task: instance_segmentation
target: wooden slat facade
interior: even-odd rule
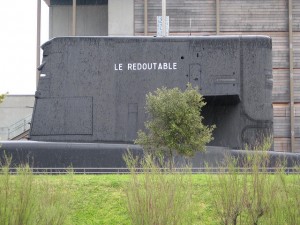
[[[299,17],[300,13],[300,4],[299,0],[293,0],[293,30],[296,32],[300,32],[300,15]]]
[[[290,114],[289,105],[279,105],[274,106],[274,115],[274,136],[282,138],[284,137],[288,137],[290,132],[290,124],[289,126]],[[297,105],[296,103],[295,112],[298,111],[298,116],[296,115],[295,117],[296,123],[300,123],[300,117],[299,113],[300,109],[300,105]],[[299,137],[300,139],[300,129],[296,129],[295,132],[295,137]],[[277,110],[281,112],[276,112]]]
[[[294,56],[294,68],[299,68],[300,70],[300,31],[298,32],[294,32],[293,36],[294,42],[293,40]],[[300,17],[300,12],[299,15],[298,17]],[[300,1],[299,4],[300,6]]]
[[[215,7],[215,0],[207,0],[203,1],[195,0],[189,0],[185,1],[181,0],[167,0],[167,15],[170,19],[170,33],[210,32],[214,32],[215,30],[216,18]],[[162,0],[148,0],[148,32],[152,34],[156,34],[156,17],[161,15],[161,8]],[[135,0],[135,32],[137,35],[144,33],[144,0]]]
[[[273,45],[273,97],[274,119],[274,149],[277,151],[291,151],[290,108],[290,94],[289,29],[289,13],[288,0],[219,0],[220,35],[228,35],[232,34],[245,35],[250,34],[267,35],[272,37]],[[167,14],[170,18],[170,35],[215,35],[217,31],[217,17],[216,4],[217,0],[167,0]],[[295,147],[294,152],[300,152],[300,0],[293,0],[293,44],[292,42],[294,61],[294,76],[293,80],[294,92],[295,113],[294,118]],[[161,15],[161,0],[148,0],[148,35],[156,35],[156,16]],[[135,0],[135,35],[144,35],[144,0]]]
[[[279,152],[290,152],[289,149],[291,149],[291,142],[290,138],[284,138],[276,137],[278,138],[274,138],[274,149]],[[300,148],[300,138],[295,138],[295,152],[298,153],[300,152],[299,150]]]
[[[274,82],[273,89],[273,103],[276,104],[276,103],[289,102],[289,94],[290,96],[289,87],[289,69],[273,69],[273,78]],[[295,103],[300,102],[300,69],[294,69],[294,99]]]
[[[276,31],[280,32],[284,31],[288,31],[288,21],[283,18],[288,18],[288,6],[287,1],[283,0],[242,0],[220,0],[220,30],[224,32],[232,31],[247,32]]]

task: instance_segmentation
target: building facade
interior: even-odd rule
[[[274,146],[274,151],[300,152],[300,1],[293,0],[192,0],[166,0],[166,13],[169,18],[169,36],[235,35],[267,35],[271,37],[273,42],[273,82]],[[156,36],[157,19],[162,13],[162,0],[45,0],[49,7],[49,38],[72,35],[81,36]]]
[[[3,101],[0,105],[0,141],[12,139],[21,134],[29,129],[34,105],[34,99],[35,99],[33,95],[6,95]]]

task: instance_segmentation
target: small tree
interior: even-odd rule
[[[145,126],[148,132],[138,131],[138,137],[135,143],[143,146],[145,150],[159,150],[168,154],[171,158],[175,150],[179,155],[189,156],[193,156],[196,151],[205,151],[205,145],[212,140],[212,132],[215,126],[205,126],[202,122],[203,118],[201,114],[202,107],[206,104],[203,99],[202,95],[198,92],[197,88],[193,88],[191,84],[188,84],[186,90],[182,91],[178,88],[168,89],[164,87],[155,91],[154,94],[150,93],[146,95],[146,113],[150,115],[150,120],[145,122]]]
[[[4,96],[4,94],[0,94],[0,103],[2,103],[4,99],[5,94]]]

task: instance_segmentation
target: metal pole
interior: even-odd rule
[[[38,87],[39,75],[40,77],[40,72],[37,68],[39,67],[40,63],[40,53],[41,31],[41,0],[37,0],[37,34],[36,51],[36,88]]]
[[[292,0],[289,0],[289,57],[290,77],[290,115],[291,135],[291,152],[294,152],[295,150],[295,136],[294,129],[295,131],[294,121],[295,117],[294,100],[294,78],[293,80],[294,75],[293,66],[294,68],[293,43],[293,28],[292,5]]]
[[[220,33],[220,4],[219,0],[216,0],[216,34],[219,35]]]
[[[162,0],[162,36],[165,37],[166,35],[166,0]]]
[[[144,35],[147,36],[148,34],[148,0],[144,0]]]
[[[76,36],[76,0],[73,0],[72,11],[72,35],[75,36]]]

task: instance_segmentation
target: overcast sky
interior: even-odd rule
[[[37,0],[10,0],[8,1],[1,1],[0,10],[0,94],[8,92],[10,94],[34,94],[36,87],[35,79],[36,73],[36,22]],[[49,7],[42,1],[42,31],[41,44],[48,40],[48,20],[49,16],[48,13]]]

